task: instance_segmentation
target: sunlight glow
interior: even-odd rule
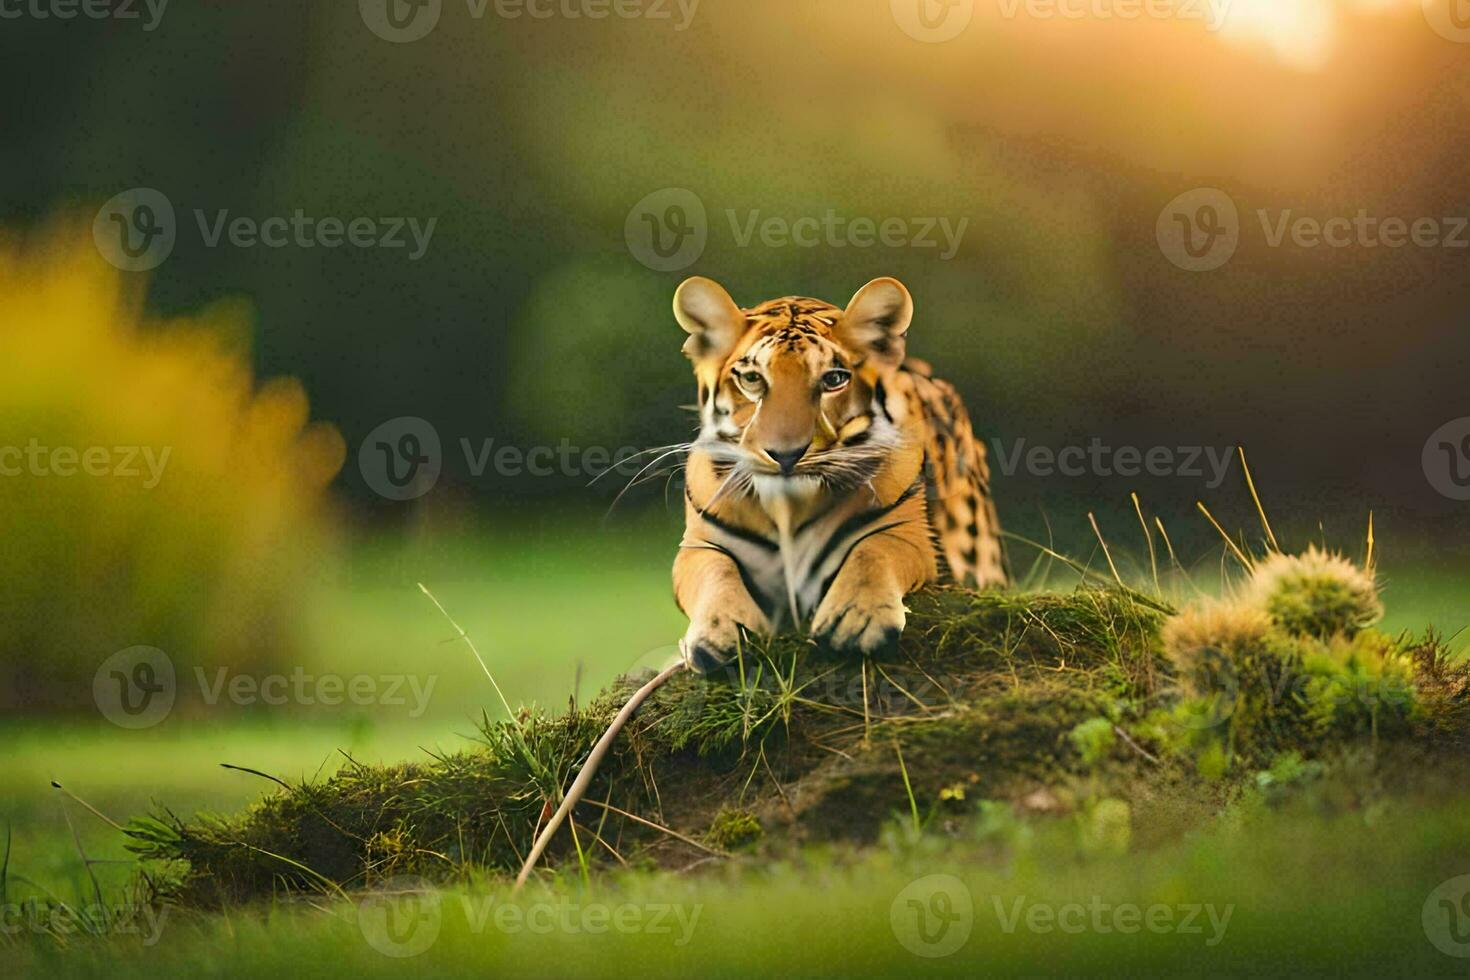
[[[1247,45],[1266,45],[1285,65],[1304,70],[1316,70],[1325,66],[1332,54],[1339,35],[1343,10],[1347,8],[1371,12],[1418,5],[1418,0],[1222,0],[1230,5],[1220,33],[1230,41]]]

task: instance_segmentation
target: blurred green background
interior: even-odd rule
[[[419,541],[545,529],[492,559],[521,569],[561,546],[594,561],[596,522],[636,467],[586,485],[611,455],[685,438],[692,387],[668,300],[686,274],[715,276],[743,303],[795,292],[841,301],[877,274],[902,277],[918,301],[910,348],[959,386],[995,456],[996,490],[1007,529],[1085,557],[1095,552],[1088,510],[1122,551],[1143,549],[1129,492],[1164,521],[1185,562],[1217,560],[1220,541],[1193,506],[1204,498],[1229,530],[1255,525],[1239,466],[1117,476],[1111,456],[1072,475],[1012,463],[1016,452],[1098,446],[1224,454],[1242,444],[1284,541],[1325,540],[1361,557],[1370,512],[1394,588],[1424,592],[1464,578],[1464,563],[1444,545],[1470,531],[1468,506],[1439,492],[1426,468],[1426,439],[1463,411],[1470,285],[1461,248],[1273,245],[1267,227],[1290,217],[1436,218],[1449,237],[1464,206],[1469,48],[1435,31],[1416,0],[1235,0],[1219,30],[1193,16],[1125,18],[1105,4],[1079,19],[1036,5],[828,0],[618,6],[634,15],[574,16],[581,6],[395,5],[410,27],[392,28],[382,0],[329,4],[266,1],[139,8],[137,19],[39,16],[27,6],[0,31],[0,80],[14,93],[0,120],[0,220],[9,233],[5,445],[152,442],[175,451],[162,493],[19,475],[4,488],[12,588],[0,660],[32,663],[0,700],[13,708],[90,703],[75,672],[132,643],[164,647],[186,664],[301,659],[309,581],[335,577],[334,542],[398,533]],[[88,252],[86,226],[102,203],[138,187],[158,192],[174,214],[175,241],[154,270],[117,272]],[[1224,195],[1239,214],[1236,251],[1212,272],[1181,269],[1160,236],[1178,197],[1201,187]],[[659,479],[633,489],[610,518],[650,567],[666,562],[678,528],[678,484]],[[403,247],[241,244],[219,224],[296,216],[394,231]],[[399,449],[404,417],[437,439],[436,478],[385,494],[382,452]],[[702,245],[661,261],[647,236],[688,225]],[[930,44],[918,11],[962,27],[954,38]],[[143,364],[200,374],[193,391]],[[762,231],[773,217],[799,233],[791,240]],[[871,241],[884,222],[900,222],[899,239]],[[103,296],[89,306],[29,296]],[[325,497],[320,475],[343,462]],[[243,449],[241,426],[264,433]]]
[[[226,297],[244,297],[256,309],[255,367],[302,379],[316,415],[339,425],[351,451],[382,421],[407,414],[429,420],[446,444],[440,498],[457,491],[486,514],[515,498],[588,500],[579,479],[471,474],[457,440],[519,445],[659,445],[683,436],[691,385],[667,305],[685,274],[716,277],[744,304],[794,292],[842,302],[873,276],[898,275],[919,304],[910,347],[960,386],[987,437],[1031,445],[1246,446],[1267,495],[1305,527],[1358,535],[1370,506],[1388,531],[1464,532],[1467,508],[1434,492],[1419,462],[1428,435],[1461,411],[1468,354],[1466,251],[1449,247],[1271,247],[1254,212],[1437,219],[1465,213],[1467,50],[1430,30],[1416,0],[1236,0],[1220,32],[1197,20],[1004,16],[1013,5],[979,3],[966,30],[946,43],[922,43],[901,30],[889,0],[703,0],[687,25],[672,2],[668,18],[505,17],[446,1],[432,32],[411,43],[388,43],[368,28],[356,2],[170,5],[153,31],[127,20],[8,20],[0,77],[15,94],[0,120],[0,216],[24,229],[69,201],[90,209],[129,187],[159,189],[178,212],[178,241],[148,287],[151,308],[177,314]],[[421,259],[408,248],[208,247],[193,214],[410,217],[437,222]],[[1034,532],[1041,508],[1077,517],[1079,503],[1126,513],[1127,491],[1185,511],[1207,479],[1051,478],[1020,473],[997,482],[1009,523]],[[952,259],[941,248],[740,244],[727,212],[742,229],[750,218],[941,219],[966,228]],[[1235,258],[1213,273],[1187,273],[1165,259],[1154,236],[1162,208],[1197,186],[1222,189],[1240,208],[1242,235]],[[664,187],[690,190],[707,211],[708,244],[687,269],[652,271],[624,240],[630,209]],[[350,461],[338,486],[374,518],[404,515],[372,493]]]

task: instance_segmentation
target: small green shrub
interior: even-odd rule
[[[1372,573],[1337,555],[1311,547],[1299,556],[1274,553],[1258,562],[1252,574],[1246,600],[1264,611],[1277,626],[1289,633],[1325,640],[1335,635],[1352,636],[1382,619],[1383,609]]]
[[[1300,556],[1273,554],[1258,563],[1244,592],[1232,600],[1206,603],[1182,612],[1163,627],[1163,647],[1175,666],[1184,699],[1171,714],[1183,734],[1179,741],[1197,756],[1202,772],[1213,773],[1236,761],[1251,766],[1266,766],[1281,753],[1318,751],[1328,740],[1406,732],[1419,713],[1411,659],[1396,641],[1367,628],[1383,611],[1371,575],[1341,558],[1313,549]]]

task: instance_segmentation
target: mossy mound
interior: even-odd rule
[[[1230,751],[1237,721],[1228,717],[1204,734],[1189,722],[1215,694],[1177,683],[1160,634],[1172,610],[1131,590],[1086,588],[1067,595],[981,593],[938,587],[909,597],[909,625],[896,654],[881,660],[837,660],[790,636],[752,646],[719,677],[676,674],[639,709],[542,863],[547,870],[613,862],[683,867],[739,849],[777,849],[805,841],[871,842],[892,819],[945,826],[1000,803],[1024,812],[1072,813],[1102,841],[1128,840],[1127,814],[1168,796],[1161,810],[1178,811],[1181,797],[1200,807],[1224,792],[1226,781],[1200,782],[1200,757]],[[474,872],[513,873],[598,737],[643,677],[621,679],[587,705],[557,716],[524,708],[517,719],[483,724],[483,747],[394,767],[350,764],[325,781],[281,787],[242,814],[182,820],[169,813],[132,822],[130,846],[144,858],[175,862],[165,890],[184,904],[212,907],[283,893],[368,887],[400,874],[446,879]],[[1459,731],[1470,697],[1463,676],[1448,670],[1441,654],[1418,653],[1424,691],[1411,687],[1416,723],[1432,718],[1445,731]],[[1371,631],[1345,643],[1390,642]],[[1309,754],[1326,743],[1320,730],[1315,741],[1295,747]]]
[[[963,783],[989,798],[1035,790],[1082,770],[1081,755],[1067,738],[1072,727],[1120,702],[1146,704],[1167,679],[1157,643],[1162,609],[1121,591],[1088,589],[1069,595],[1020,595],[933,589],[909,597],[910,623],[897,653],[885,660],[838,660],[790,636],[755,645],[719,676],[676,675],[647,701],[621,734],[574,818],[576,834],[559,833],[545,863],[553,867],[581,851],[591,859],[688,863],[728,846],[729,811],[748,813],[770,839],[869,839],[892,814],[934,808],[947,788]],[[363,886],[400,873],[442,877],[470,868],[512,873],[599,735],[643,677],[622,678],[589,704],[557,716],[529,707],[517,719],[483,724],[484,747],[386,768],[350,763],[326,780],[280,788],[241,814],[182,820],[169,813],[133,822],[131,846],[146,858],[187,861],[187,869],[172,888],[186,903],[210,906],[288,891]]]

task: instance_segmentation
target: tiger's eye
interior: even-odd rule
[[[739,375],[740,382],[749,388],[757,388],[763,384],[763,377],[758,371],[748,371]]]
[[[849,371],[841,369],[834,369],[826,372],[822,375],[821,382],[824,389],[830,392],[840,390],[849,383],[851,376]]]

